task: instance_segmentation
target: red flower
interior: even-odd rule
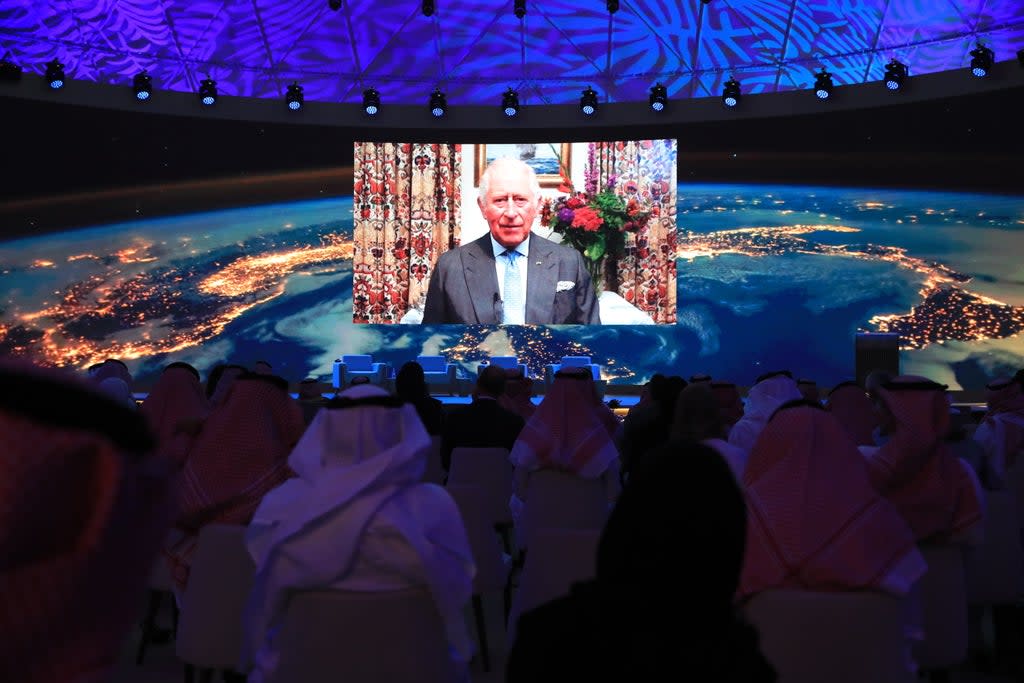
[[[572,222],[572,226],[581,228],[586,231],[597,232],[604,221],[599,213],[592,208],[583,206],[575,210],[575,214]]]
[[[585,206],[585,201],[578,196],[573,196],[568,199],[566,203],[567,207],[573,209],[577,209]]]

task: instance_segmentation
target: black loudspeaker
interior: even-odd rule
[[[857,333],[855,340],[855,368],[856,382],[863,387],[868,374],[876,370],[884,371],[894,377],[900,375],[899,348],[899,339],[896,333]]]

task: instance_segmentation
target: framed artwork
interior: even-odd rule
[[[479,144],[475,145],[474,186],[479,187],[480,178],[489,163],[495,159],[503,157],[512,157],[522,160],[534,169],[542,188],[557,188],[562,182],[560,170],[564,170],[567,176],[571,167],[571,143],[550,143]]]

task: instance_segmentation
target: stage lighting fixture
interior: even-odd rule
[[[341,8],[341,4],[342,4],[341,0],[329,0],[328,5],[331,10],[337,11]]]
[[[286,103],[289,110],[294,111],[301,110],[304,104],[303,88],[296,82],[294,82],[288,86],[286,96]]]
[[[513,88],[509,87],[502,97],[502,107],[504,114],[508,117],[513,117],[517,115],[519,110],[519,102],[518,95]]]
[[[987,76],[991,71],[995,58],[995,54],[993,50],[983,45],[979,44],[970,54],[972,58],[971,63],[971,71],[974,76],[981,78]]]
[[[619,0],[607,0],[606,4],[607,10],[610,14],[614,14],[619,10],[620,6]]]
[[[371,87],[363,91],[363,108],[365,113],[369,116],[374,116],[378,114],[380,107],[380,97],[378,91]]]
[[[429,17],[433,16],[435,9],[435,4],[434,0],[423,0],[422,5],[422,12],[424,16]]]
[[[56,59],[46,63],[45,77],[46,81],[51,89],[60,89],[64,84],[65,78],[64,65]]]
[[[431,95],[429,101],[431,113],[434,117],[439,118],[444,116],[447,108],[445,95],[441,91],[440,89],[435,89]]]
[[[741,99],[741,84],[732,77],[724,85],[722,98],[725,106],[732,108],[737,107]]]
[[[215,104],[217,99],[216,83],[211,79],[208,78],[201,81],[198,93],[202,104],[206,106],[211,106]]]
[[[814,87],[816,98],[823,100],[827,100],[831,96],[833,85],[831,74],[823,67],[820,72],[817,73]]]
[[[588,86],[588,88],[583,91],[580,101],[580,108],[583,113],[588,116],[592,115],[596,112],[598,105],[598,94],[593,88]]]
[[[660,83],[656,83],[650,90],[649,103],[652,110],[656,112],[660,112],[664,110],[667,104],[667,89]]]
[[[20,81],[23,73],[22,68],[18,65],[5,58],[0,61],[0,81],[7,82],[15,82]]]
[[[891,91],[898,91],[903,85],[904,81],[909,75],[909,71],[908,67],[894,58],[890,60],[886,67],[884,77],[885,87]]]
[[[152,94],[152,78],[144,71],[135,76],[133,80],[133,91],[137,100],[142,101],[148,100]]]
[[[514,0],[514,13],[517,18],[521,19],[525,16],[526,12],[526,4],[525,0]]]

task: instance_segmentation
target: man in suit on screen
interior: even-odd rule
[[[430,278],[422,323],[427,324],[600,324],[599,310],[591,279],[579,252],[531,233],[541,202],[539,183],[532,168],[517,159],[501,158],[492,162],[481,176],[478,203],[490,232],[474,241],[444,253],[438,259]]]

